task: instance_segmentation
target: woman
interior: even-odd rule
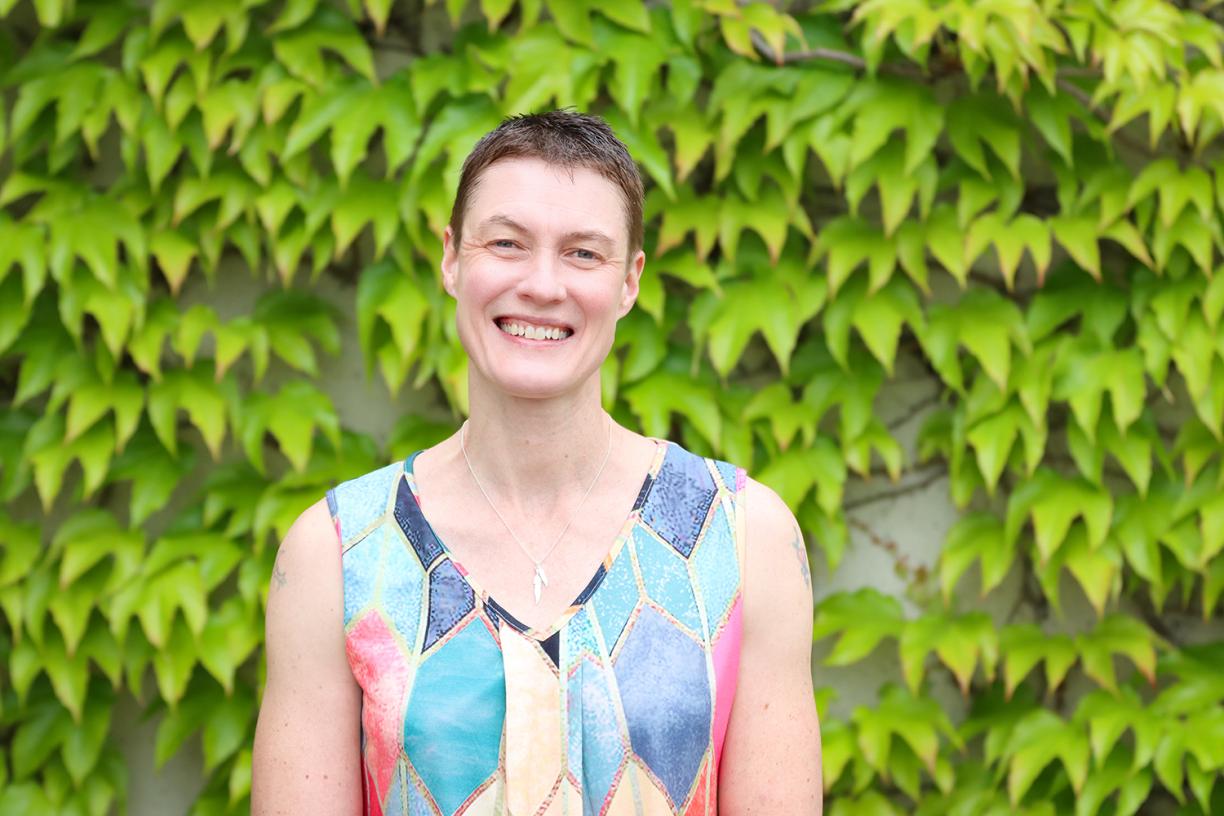
[[[785,503],[739,469],[621,427],[601,408],[599,371],[612,346],[617,321],[633,308],[643,267],[641,179],[628,152],[601,119],[560,111],[508,120],[481,140],[465,163],[450,223],[444,232],[443,283],[457,303],[457,331],[470,360],[470,418],[449,440],[338,487],[300,516],[280,548],[267,609],[268,677],[254,749],[253,812],[299,814],[811,814],[821,812],[819,736],[810,678],[811,590],[802,538]]]

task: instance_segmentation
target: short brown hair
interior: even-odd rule
[[[508,117],[494,130],[482,137],[465,160],[449,222],[456,240],[460,240],[462,223],[468,202],[484,170],[499,160],[513,158],[538,158],[551,165],[568,169],[586,168],[596,172],[616,185],[620,190],[626,210],[630,255],[641,249],[643,242],[643,184],[638,168],[626,147],[602,118],[569,110],[556,110],[546,112]]]

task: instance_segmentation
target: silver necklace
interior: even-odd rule
[[[461,451],[474,482],[488,503],[524,554],[533,562],[535,569],[533,580],[534,600],[538,606],[543,588],[548,585],[548,580],[542,566],[563,538],[598,480],[610,456],[612,445],[612,424],[609,420],[608,446],[605,456],[594,478],[575,509],[574,513],[554,542],[540,559],[536,559],[511,528],[483,487],[476,475],[466,451],[465,439],[468,423],[466,419],[460,430]]]

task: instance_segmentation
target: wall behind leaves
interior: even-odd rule
[[[1224,585],[1224,159],[1224,9],[1217,0],[746,3],[718,0],[672,2],[300,0],[0,0],[0,718],[0,812],[98,814],[125,810],[126,769],[113,741],[116,698],[131,693],[156,717],[159,762],[199,737],[207,781],[194,814],[248,812],[253,725],[261,679],[262,610],[276,541],[325,488],[442,437],[466,409],[465,364],[435,270],[439,239],[464,155],[505,114],[568,105],[605,115],[648,175],[647,277],[603,374],[606,406],[623,422],[747,466],[792,505],[827,573],[855,546],[842,502],[847,483],[935,467],[960,512],[930,573],[935,590],[821,592],[814,623],[829,667],[856,666],[881,649],[897,656],[901,678],[842,715],[823,687],[825,777],[830,814],[1224,813],[1224,631],[1211,624],[1188,636],[1176,620],[1216,618]],[[384,439],[356,431],[320,385],[320,364],[353,344],[389,396],[419,389],[440,395],[440,414],[406,413]],[[880,396],[906,358],[939,386],[911,456],[881,417]],[[249,312],[226,316],[202,298],[226,264],[244,269],[261,292]],[[952,678],[964,700],[955,718],[932,691],[939,678]],[[1001,614],[987,603],[1005,580],[1020,588],[1018,603]],[[357,288],[351,312],[320,294],[328,281]],[[1063,611],[1070,597],[1092,607],[1091,621],[1069,621]]]

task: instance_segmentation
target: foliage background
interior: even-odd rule
[[[195,814],[249,810],[250,744],[261,679],[261,614],[276,543],[298,513],[330,486],[440,438],[465,411],[465,367],[435,268],[458,167],[474,141],[508,113],[566,105],[605,114],[648,173],[648,275],[604,373],[606,404],[621,421],[747,466],[794,507],[821,563],[815,615],[829,813],[1224,813],[1224,636],[1216,618],[1224,585],[1224,272],[1223,13],[1217,0],[830,0],[820,3],[467,0],[209,0],[0,0],[0,695],[0,812],[96,814],[125,810],[128,773],[115,741],[117,700],[132,694],[155,721],[159,763],[199,736],[205,781]],[[848,523],[844,492],[879,478],[941,485],[960,515],[924,564],[917,547]],[[322,371],[351,349],[390,406],[429,404],[378,433],[338,410]],[[887,401],[903,370],[932,384],[916,439],[901,441]],[[899,582],[832,589],[840,563],[873,546],[890,552]],[[237,311],[216,307],[218,273],[238,269],[258,295]],[[871,698],[850,707],[833,698],[837,667],[856,669]],[[870,669],[883,653],[898,667],[890,678]]]

